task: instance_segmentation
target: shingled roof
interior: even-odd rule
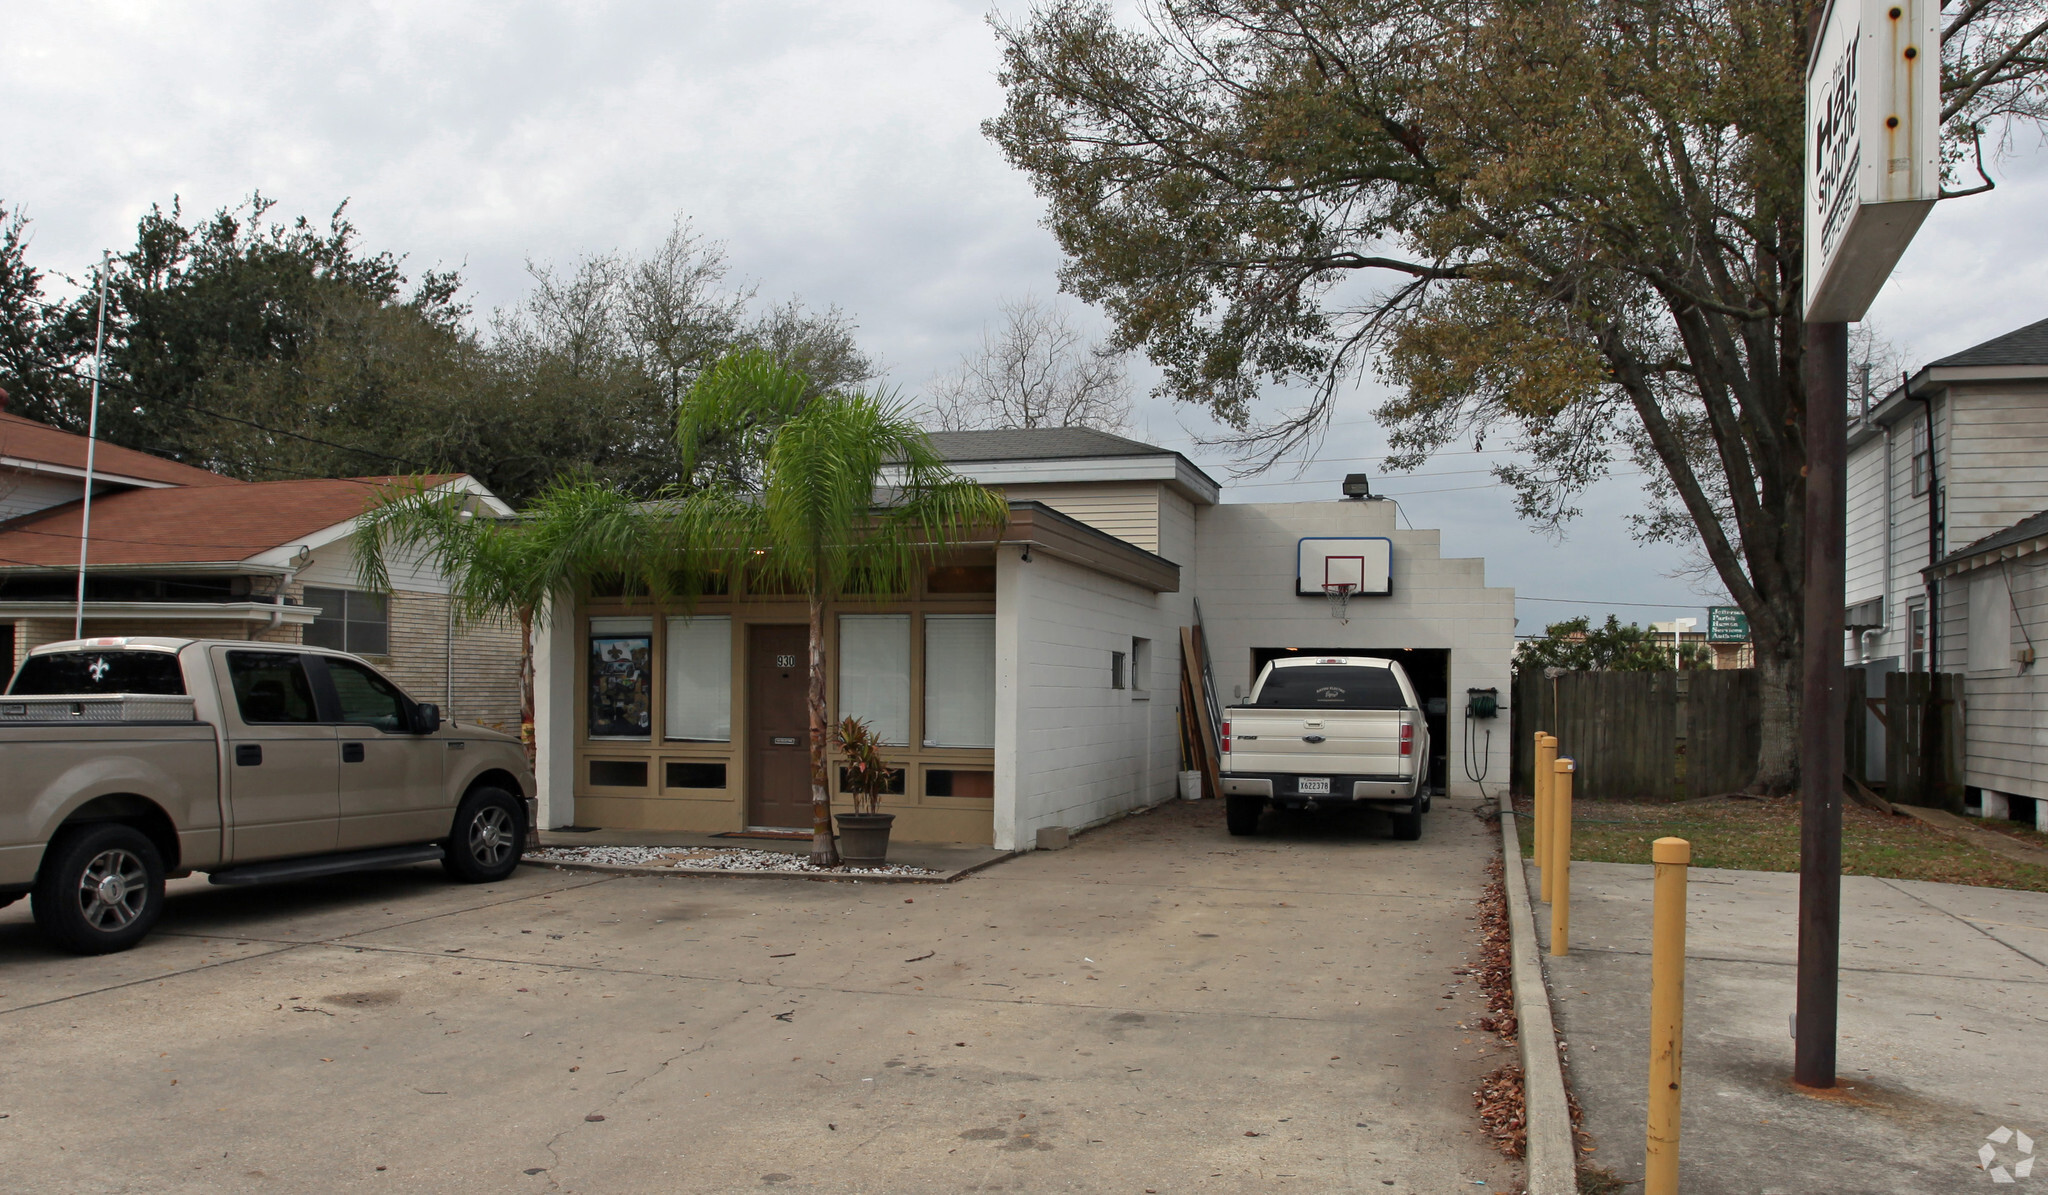
[[[440,485],[453,476],[418,479],[385,478],[311,479],[123,491],[94,498],[89,563],[97,567],[238,563],[363,515],[380,489],[394,483]],[[69,569],[78,567],[81,502],[72,502],[0,523],[0,569]]]
[[[1930,368],[1979,366],[2048,366],[2048,319],[2044,319],[1930,363]]]
[[[86,468],[88,438],[21,416],[0,412],[0,458],[79,471]],[[211,486],[244,484],[237,479],[164,458],[100,441],[92,452],[95,471],[99,474],[179,486]]]
[[[2048,510],[2030,516],[2008,527],[1981,538],[1947,555],[1927,570],[1938,578],[2003,558],[2037,551],[2048,543],[2034,542],[2048,540]]]

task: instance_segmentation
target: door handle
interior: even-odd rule
[[[345,763],[359,763],[365,760],[365,748],[362,742],[343,742],[341,749],[341,760]]]
[[[244,743],[235,745],[235,763],[239,766],[260,766],[264,760],[261,745]]]

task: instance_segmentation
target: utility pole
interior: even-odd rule
[[[1805,573],[1800,767],[1802,802],[1794,1077],[1802,1086],[1833,1087],[1835,1080],[1839,975],[1842,801],[1844,766],[1843,646],[1846,485],[1847,324],[1833,322],[1806,324],[1803,367],[1806,405]]]
[[[83,608],[85,601],[86,576],[94,479],[97,424],[104,359],[104,337],[107,296],[110,274],[110,253],[103,252],[88,430],[88,446],[85,472],[74,624],[74,639],[83,639]]]
[[[1844,781],[1844,547],[1846,511],[1847,323],[1861,320],[1939,195],[1941,0],[1822,0],[1811,7],[1806,105],[1802,379],[1806,402],[1801,753],[1802,815],[1794,1079],[1804,1086],[1827,1088],[1835,1084],[1840,932],[1841,805]]]

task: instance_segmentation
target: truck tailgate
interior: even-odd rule
[[[0,759],[5,759],[5,783],[0,785],[0,885],[31,881],[49,836],[67,812],[95,796],[134,793],[159,806],[170,817],[188,853],[217,859],[220,833],[219,760],[215,726],[205,723],[143,725],[106,722],[77,724],[23,723],[0,725]]]
[[[1352,710],[1289,711],[1234,707],[1224,712],[1230,727],[1230,749],[1223,759],[1223,771],[1243,773],[1294,773],[1399,776],[1413,775],[1414,756],[1401,754],[1401,729],[1406,716],[1402,711]]]

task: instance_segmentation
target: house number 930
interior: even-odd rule
[[[779,668],[792,668],[796,666],[797,658],[794,654],[780,654],[775,657],[775,666]]]

